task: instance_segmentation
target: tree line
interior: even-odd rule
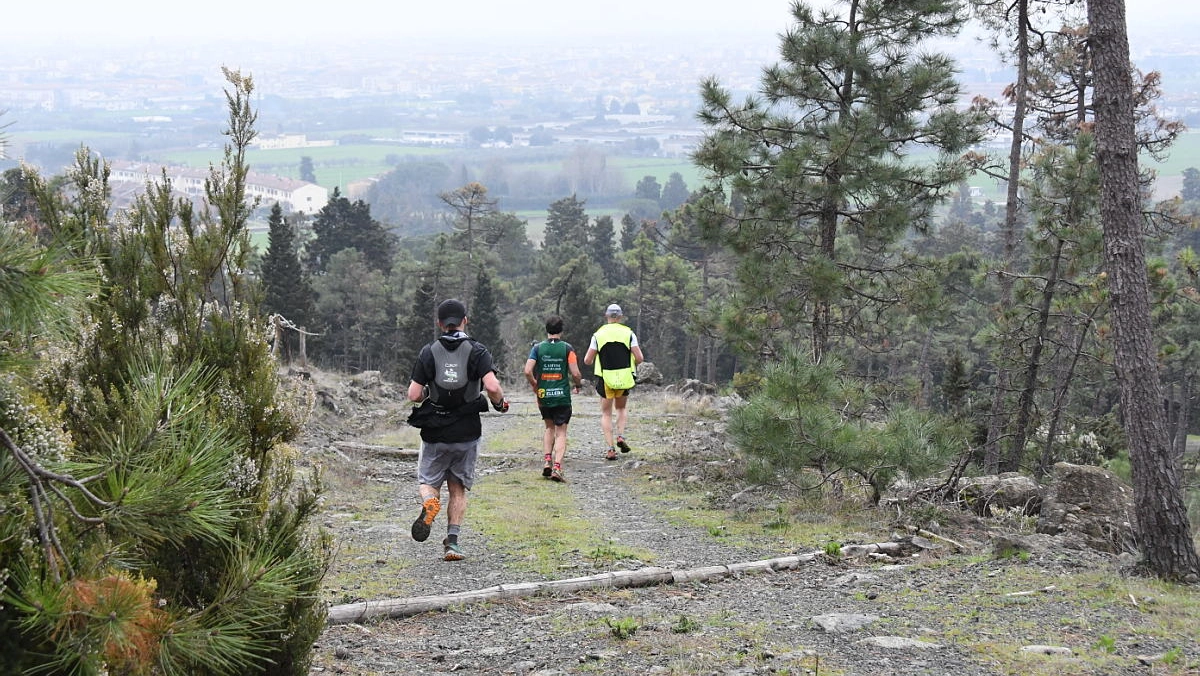
[[[534,247],[514,214],[503,214],[480,181],[437,195],[449,212],[450,230],[430,237],[396,240],[391,271],[375,268],[390,284],[372,312],[383,324],[353,328],[351,335],[379,337],[374,347],[343,338],[333,357],[341,367],[387,369],[391,353],[402,357],[391,374],[402,379],[411,350],[428,338],[432,300],[480,293],[501,312],[474,316],[475,327],[489,335],[510,372],[547,311],[566,317],[568,341],[584,344],[606,302],[622,302],[654,363],[671,379],[697,378],[765,399],[763,408],[740,429],[739,444],[772,471],[793,466],[797,480],[820,485],[834,479],[865,485],[875,498],[893,477],[949,466],[984,472],[1023,471],[1042,477],[1060,460],[1108,466],[1134,481],[1145,476],[1177,477],[1157,488],[1179,496],[1180,525],[1200,514],[1200,498],[1193,488],[1197,454],[1187,446],[1194,427],[1196,266],[1190,231],[1195,218],[1185,202],[1150,200],[1151,172],[1134,170],[1123,199],[1137,204],[1139,259],[1113,259],[1113,220],[1105,216],[1098,64],[1105,41],[1079,7],[1037,1],[957,3],[932,1],[879,6],[866,2],[824,11],[797,5],[793,26],[781,39],[781,61],[764,69],[757,95],[738,102],[715,78],[702,83],[700,117],[708,132],[692,157],[707,179],[694,192],[668,181],[672,199],[652,176],[641,179],[617,237],[610,217],[589,218],[576,194],[550,203],[544,240]],[[1161,420],[1162,448],[1137,450],[1120,370],[1140,359],[1119,342],[1132,329],[1112,285],[1122,262],[1143,271],[1149,300],[1141,325],[1162,391],[1150,397]],[[925,48],[928,39],[956,34],[969,10],[992,31],[994,47],[1015,66],[1016,80],[1000,101],[977,99],[965,108],[952,60]],[[1130,151],[1161,159],[1184,128],[1156,109],[1161,78],[1124,64]],[[967,182],[984,178],[1004,186],[1004,203],[975,203]],[[310,262],[317,298],[330,298],[326,285],[355,274],[351,268],[323,271]],[[808,383],[827,395],[813,400],[772,390],[771,378]],[[809,412],[827,420],[815,442],[797,447]],[[980,141],[1000,132],[1012,139],[1006,153],[985,153]],[[309,251],[351,246],[322,242],[329,219],[321,214]],[[1169,529],[1176,549],[1189,550],[1185,527]],[[390,293],[393,310],[414,321],[403,330],[385,303]],[[346,314],[350,291],[327,307]],[[859,401],[835,413],[830,404]],[[930,459],[907,452],[927,447]]]

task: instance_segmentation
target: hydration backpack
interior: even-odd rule
[[[481,393],[481,380],[468,380],[468,368],[469,360],[474,348],[474,342],[468,339],[460,342],[455,350],[448,350],[441,340],[434,341],[431,347],[434,365],[434,380],[428,384],[429,399],[438,406],[444,408],[457,408],[465,403],[478,401]]]

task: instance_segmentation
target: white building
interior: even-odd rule
[[[321,210],[328,203],[328,190],[318,185],[295,179],[250,172],[247,176],[247,196],[260,198],[263,206],[268,206],[278,201],[286,212],[299,212],[312,215]],[[165,175],[177,192],[198,198],[204,196],[204,182],[209,176],[209,170],[178,166],[168,166],[119,160],[112,160],[110,164],[110,183],[135,184],[140,188],[148,183],[159,185]]]

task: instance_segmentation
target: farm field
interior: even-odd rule
[[[484,154],[456,149],[375,144],[355,144],[337,146],[264,150],[252,149],[246,153],[252,171],[298,179],[301,157],[311,157],[318,184],[330,190],[338,186],[343,189],[352,182],[385,174],[397,164],[410,159],[444,158],[472,166],[501,159],[515,171],[542,171],[548,173],[562,171],[563,159],[547,160],[543,151],[534,159],[520,149],[503,155],[495,152]],[[631,194],[638,180],[647,175],[653,175],[663,185],[672,173],[678,172],[690,189],[700,185],[699,170],[686,158],[667,158],[607,156],[607,164],[619,171]],[[221,151],[217,149],[194,149],[163,152],[153,155],[156,161],[195,167],[204,167],[221,160]]]

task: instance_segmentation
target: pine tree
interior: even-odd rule
[[[481,222],[481,228],[489,253],[487,265],[493,270],[498,278],[507,281],[514,281],[532,273],[536,251],[527,234],[527,221],[510,212],[498,213],[487,215]]]
[[[6,584],[23,603],[0,607],[5,638],[3,663],[52,673],[91,673],[304,674],[325,615],[319,589],[329,556],[328,543],[311,526],[320,490],[297,481],[284,445],[300,430],[266,345],[264,327],[246,265],[250,248],[246,224],[254,204],[247,199],[245,151],[254,136],[250,78],[226,69],[230,123],[224,163],[213,168],[205,185],[206,208],[196,212],[190,200],[173,196],[169,185],[155,186],[128,211],[129,227],[108,227],[106,167],[82,150],[62,192],[34,177],[44,227],[75,255],[89,257],[103,278],[78,325],[87,329],[44,355],[57,354],[31,395],[7,389],[0,398],[36,400],[44,404],[0,425],[4,458],[35,452],[24,471],[0,477],[0,494],[38,494],[39,509],[0,513],[0,531],[10,532],[15,518],[23,531],[40,533],[43,547],[15,550],[0,543],[0,567],[15,574]],[[98,478],[84,486],[69,479],[73,476]]]
[[[0,176],[0,217],[17,222],[22,220],[36,218],[36,205],[27,185],[28,181],[23,170],[19,168],[12,168],[4,171]],[[0,151],[4,147],[0,143]]]
[[[1120,390],[1122,421],[1129,445],[1138,528],[1138,543],[1144,563],[1152,573],[1166,579],[1194,582],[1200,579],[1200,565],[1181,488],[1179,461],[1169,444],[1162,404],[1163,399],[1156,352],[1153,341],[1138,171],[1134,95],[1129,63],[1129,48],[1123,0],[1087,0],[1090,35],[1095,62],[1097,166],[1100,174],[1101,196],[1100,201],[1113,316],[1115,369]]]
[[[318,297],[316,308],[323,334],[317,348],[325,364],[346,370],[357,371],[383,369],[385,362],[390,362],[394,338],[390,336],[390,329],[395,326],[394,318],[390,317],[385,274],[371,267],[366,257],[356,249],[350,248],[334,253],[325,272],[314,280],[314,287]]]
[[[543,239],[543,248],[549,248],[560,244],[578,248],[586,247],[588,236],[588,217],[584,210],[585,200],[580,200],[573,195],[556,201],[549,206]]]
[[[476,269],[475,258],[476,243],[482,223],[488,217],[496,213],[496,200],[488,198],[486,187],[477,182],[471,182],[455,190],[439,195],[440,199],[455,212],[456,216],[453,225],[457,233],[465,239],[466,264],[463,269],[463,279],[458,295],[464,298],[470,297],[472,290],[470,286],[472,271]]]
[[[593,290],[593,285],[589,283],[589,267],[584,261],[576,261],[574,265],[568,266],[567,275],[563,278],[554,307],[554,312],[562,317],[564,322],[563,340],[571,344],[577,351],[580,359],[586,351],[592,334],[602,323],[604,310],[609,302],[597,297]],[[581,364],[581,368],[589,375],[587,368]]]
[[[675,209],[682,205],[688,200],[690,193],[680,173],[676,172],[672,172],[669,177],[667,182],[663,188],[659,203],[662,209],[666,211],[670,211]]]
[[[898,296],[888,285],[898,265],[892,247],[908,228],[930,224],[935,205],[966,176],[966,167],[952,156],[966,149],[980,137],[974,118],[955,109],[960,96],[952,62],[945,56],[921,50],[926,39],[952,34],[962,24],[961,3],[938,0],[865,0],[818,13],[804,3],[793,3],[794,24],[781,39],[782,62],[764,69],[760,95],[736,105],[732,94],[711,78],[702,85],[703,106],[699,116],[709,130],[693,158],[712,178],[713,195],[738,195],[745,203],[739,212],[718,203],[709,204],[717,229],[727,245],[739,253],[746,296],[761,306],[761,317],[780,316],[777,340],[769,330],[763,336],[766,349],[805,337],[818,360],[839,333],[868,329],[845,321],[865,316],[845,304]],[[930,163],[905,162],[904,156],[922,146],[940,154]],[[794,336],[794,328],[806,327],[808,335]]]
[[[871,391],[842,376],[843,366],[834,356],[817,363],[791,346],[783,348],[778,360],[766,366],[761,386],[745,404],[731,412],[728,428],[729,437],[747,454],[749,476],[771,482],[781,475],[800,486],[813,489],[840,476],[854,476],[871,489],[873,502],[878,502],[884,489],[900,476],[918,480],[944,469],[947,459],[966,442],[962,430],[945,419],[895,406],[880,421],[870,407]]]

